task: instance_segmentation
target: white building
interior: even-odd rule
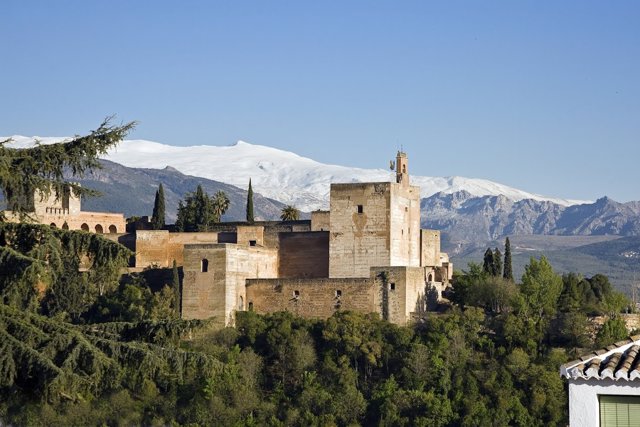
[[[640,426],[640,336],[634,336],[627,340],[615,344],[582,357],[578,360],[562,365],[560,369],[560,374],[569,380],[569,415],[571,427],[603,427]]]

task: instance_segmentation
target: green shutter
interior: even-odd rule
[[[640,396],[633,396],[599,395],[600,417],[600,427],[636,427],[640,426]]]

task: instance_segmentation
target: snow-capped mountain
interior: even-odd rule
[[[129,167],[161,169],[170,166],[185,174],[202,177],[245,188],[251,177],[254,190],[267,197],[295,206],[304,211],[327,209],[330,183],[359,182],[381,182],[394,180],[394,172],[381,169],[365,169],[325,164],[285,151],[265,146],[251,144],[241,141],[229,146],[172,146],[145,140],[124,140],[103,158]],[[583,201],[551,198],[523,191],[487,180],[458,177],[428,177],[411,175],[411,184],[420,186],[422,198],[438,193],[452,194],[462,190],[474,196],[503,196],[515,202],[526,199],[551,202],[568,207]],[[34,138],[13,135],[12,147],[25,147],[33,145]],[[43,137],[37,139],[43,144],[58,142],[66,138]]]

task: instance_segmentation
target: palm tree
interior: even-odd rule
[[[221,217],[226,211],[229,207],[230,201],[226,194],[222,191],[217,191],[214,196],[212,200],[212,204],[213,212],[215,218],[215,222],[220,222]]]
[[[282,209],[280,217],[282,221],[291,221],[298,220],[299,218],[299,211],[295,206],[291,205],[287,205]]]

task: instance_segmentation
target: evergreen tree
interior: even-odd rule
[[[78,196],[96,195],[95,191],[82,187],[78,184],[65,178],[65,170],[69,170],[74,176],[81,176],[85,171],[101,167],[97,156],[104,154],[126,136],[129,131],[135,126],[135,121],[121,126],[110,126],[108,117],[99,127],[88,135],[77,137],[68,142],[46,145],[37,145],[31,148],[19,149],[4,147],[10,140],[0,141],[0,184],[1,190],[7,203],[7,208],[20,215],[27,213],[33,208],[30,202],[37,191],[45,197],[54,194],[59,197],[69,191]]]
[[[494,252],[489,248],[486,249],[483,259],[483,271],[488,274],[490,275],[494,275]]]
[[[224,191],[218,191],[211,199],[199,184],[196,191],[187,193],[184,200],[179,202],[177,215],[176,226],[179,231],[208,231],[215,223],[219,222],[221,217],[229,207],[230,202]]]
[[[249,181],[248,193],[247,195],[246,216],[246,221],[250,224],[254,222],[254,213],[253,196],[253,192],[252,188],[251,179]]]
[[[503,276],[506,280],[513,281],[513,276],[512,263],[511,252],[510,241],[508,236],[505,241],[504,265],[503,272]]]
[[[163,186],[161,182],[157,191],[155,197],[153,212],[151,224],[154,230],[160,230],[164,228],[165,224],[165,200]]]
[[[502,274],[502,255],[498,248],[496,247],[494,251],[493,269],[492,273],[494,277],[500,277]]]
[[[173,307],[175,311],[177,317],[179,318],[181,313],[181,300],[180,283],[179,272],[176,261],[174,258],[172,268],[172,280],[173,302],[174,302]]]

